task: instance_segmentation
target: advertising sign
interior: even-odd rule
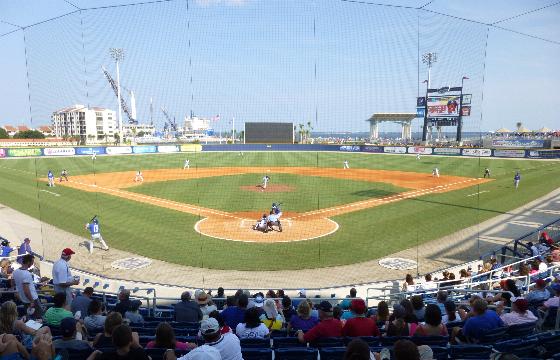
[[[518,148],[544,148],[544,140],[532,139],[493,139],[492,142],[492,147]]]
[[[381,146],[373,146],[365,145],[367,146],[363,146],[362,149],[363,152],[378,153],[383,153],[383,147]]]
[[[457,126],[458,120],[458,118],[434,118],[430,119],[429,124],[431,126]]]
[[[355,152],[359,152],[360,150],[360,146],[352,146],[348,145],[350,146],[340,146],[340,151]]]
[[[73,148],[45,148],[44,147],[43,152],[45,156],[68,156],[75,155],[75,149]]]
[[[0,147],[0,158],[2,158],[6,156],[6,152],[5,149],[1,149]]]
[[[402,154],[406,153],[407,148],[405,147],[384,147],[384,152],[387,153],[398,153]]]
[[[133,153],[153,153],[157,152],[157,150],[156,146],[134,146],[133,149]]]
[[[462,105],[470,105],[471,103],[472,98],[472,94],[463,94],[462,97]]]
[[[131,154],[132,152],[132,147],[128,146],[123,146],[125,147],[107,147],[106,149],[106,153],[110,155],[127,154]]]
[[[466,156],[483,157],[489,157],[492,155],[492,151],[489,149],[462,149],[462,155]]]
[[[180,146],[180,151],[185,152],[198,152],[202,151],[202,145],[198,144],[184,144]]]
[[[424,97],[417,97],[417,105],[415,106],[419,107],[423,107],[421,108],[425,107],[426,103],[426,98]]]
[[[494,156],[497,157],[522,158],[525,157],[525,150],[515,149],[504,150],[498,149],[499,150],[494,150]]]
[[[459,117],[460,99],[460,95],[446,95],[444,96],[429,96],[427,100],[428,116],[429,118],[448,117]]]
[[[174,145],[162,145],[157,147],[159,153],[169,153],[178,152],[179,150],[178,146]]]
[[[416,118],[424,118],[425,114],[425,109],[424,107],[420,107],[416,109]]]
[[[426,147],[408,147],[408,153],[413,154],[424,154],[429,155],[427,154],[432,154],[432,148]]]
[[[560,150],[532,150],[528,152],[528,157],[535,158],[560,158]]]
[[[461,109],[461,116],[465,116],[466,117],[471,115],[471,107],[469,106],[463,106]]]
[[[105,154],[105,148],[103,147],[79,147],[75,148],[76,155],[93,155],[94,153],[97,154]]]
[[[459,148],[433,148],[433,153],[437,155],[460,155],[461,153],[461,149]]]
[[[21,157],[35,156],[39,156],[43,155],[41,149],[37,148],[23,148],[19,149],[6,149],[8,150],[7,155],[10,157]]]

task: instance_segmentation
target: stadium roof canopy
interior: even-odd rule
[[[501,129],[498,129],[494,132],[497,133],[510,133],[512,132],[508,129],[504,128],[499,128]]]

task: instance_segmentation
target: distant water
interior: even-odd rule
[[[312,137],[319,137],[326,138],[330,137],[335,138],[369,138],[369,132],[312,132]],[[463,139],[479,139],[488,135],[488,132],[463,132]],[[380,132],[379,135],[381,138],[388,139],[396,139],[401,137],[401,132]],[[456,135],[456,132],[445,132],[441,134],[448,139],[455,139]],[[412,135],[413,139],[421,139],[422,135],[422,132],[413,132]]]

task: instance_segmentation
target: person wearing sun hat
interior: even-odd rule
[[[71,259],[71,256],[76,253],[70,248],[65,248],[61,254],[61,258],[53,264],[52,272],[52,276],[54,288],[54,292],[58,293],[62,292],[66,294],[66,298],[69,303],[72,299],[72,290],[71,286],[79,284],[79,277],[73,277],[69,268],[68,263]]]
[[[195,297],[198,304],[203,315],[203,317],[208,317],[209,314],[213,311],[217,310],[217,306],[208,303],[211,301],[210,297],[205,291],[201,290],[197,290],[196,292],[195,290]]]
[[[529,310],[529,302],[525,299],[521,297],[513,298],[511,300],[511,313],[503,313],[504,306],[500,304],[496,310],[502,320],[506,326],[509,326],[519,324],[536,322],[538,320],[536,316]]]
[[[299,342],[304,343],[313,342],[321,338],[330,337],[342,337],[342,325],[341,321],[333,317],[333,308],[331,303],[327,301],[323,301],[318,305],[320,322],[304,334],[302,330],[298,330],[297,334]]]

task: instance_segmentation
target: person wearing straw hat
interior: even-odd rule
[[[205,292],[202,290],[197,290],[195,293],[195,297],[202,313],[205,318],[213,311],[217,310],[216,306],[212,304],[209,305],[210,300],[210,296]]]

